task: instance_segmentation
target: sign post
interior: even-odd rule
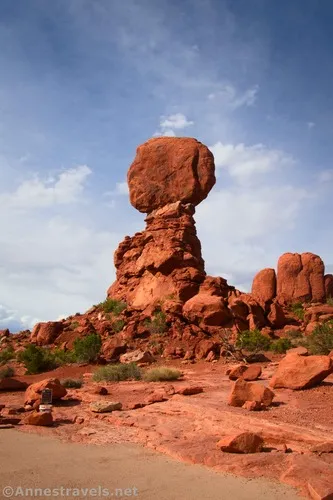
[[[42,412],[44,412],[51,413],[52,409],[52,389],[47,388],[43,390],[42,389],[41,398],[41,402],[39,406],[39,410]]]

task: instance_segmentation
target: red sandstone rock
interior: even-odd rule
[[[56,400],[60,399],[66,395],[67,393],[66,389],[61,385],[59,380],[55,378],[49,378],[31,385],[27,388],[24,399],[24,405],[34,405],[35,403],[39,403],[41,396],[42,391],[47,388],[52,390],[52,399]]]
[[[249,381],[254,381],[258,379],[261,376],[262,370],[260,365],[252,365],[248,367],[247,367],[242,376],[244,380]]]
[[[141,212],[149,213],[156,209],[177,201],[197,205],[206,197],[215,183],[215,174],[214,157],[207,147],[196,140],[191,138],[158,137],[151,139],[137,148],[136,156],[128,172],[128,182],[130,193],[130,200],[132,205]]]
[[[246,401],[242,406],[243,409],[250,411],[258,411],[262,409],[262,404],[256,401]]]
[[[28,425],[41,426],[51,426],[53,423],[53,418],[52,413],[44,412],[40,412],[34,411],[34,412],[28,415],[25,420],[24,423]]]
[[[178,394],[185,395],[185,396],[198,394],[203,392],[203,388],[200,386],[182,386],[178,388],[177,387],[176,394]]]
[[[131,362],[140,363],[152,363],[156,360],[154,358],[149,351],[145,351],[138,350],[130,352],[124,354],[120,356],[120,362],[123,363],[133,363]]]
[[[183,303],[195,295],[198,291],[200,284],[205,280],[204,264],[201,254],[201,246],[196,234],[195,223],[193,217],[195,207],[176,202],[152,213],[146,218],[147,226],[145,231],[138,233],[131,238],[127,237],[119,246],[114,255],[114,262],[117,269],[117,281],[108,289],[108,296],[114,298],[123,300],[133,308],[144,310],[147,306],[171,299]]]
[[[287,388],[297,390],[310,388],[320,383],[329,375],[333,372],[333,360],[328,356],[300,356],[296,354],[288,354],[279,364],[277,371],[271,381],[270,386],[274,388]]]
[[[229,379],[234,381],[243,376],[243,374],[248,368],[247,366],[243,364],[240,364],[231,368],[228,374]]]
[[[224,302],[223,298],[202,293],[196,295],[186,302],[183,307],[183,314],[186,319],[202,327],[207,326],[220,326],[229,322],[231,318],[230,312]]]
[[[287,354],[296,354],[302,356],[306,356],[309,354],[308,349],[302,346],[297,346],[299,347],[292,348],[287,350]]]
[[[103,343],[102,348],[102,354],[106,360],[118,361],[120,356],[121,355],[125,353],[127,349],[127,343],[126,343],[120,338],[115,337],[110,339]]]
[[[217,443],[217,447],[221,449],[222,451],[230,453],[257,453],[261,451],[263,447],[264,441],[262,437],[257,434],[250,432],[245,432],[234,436],[229,436],[224,438]]]
[[[260,404],[264,407],[268,407],[272,402],[275,395],[270,389],[259,383],[255,382],[248,382],[241,378],[239,378],[234,384],[229,399],[228,404],[231,406],[242,407],[246,401],[255,401]]]
[[[0,391],[5,391],[9,392],[14,391],[22,391],[26,390],[27,386],[26,382],[22,382],[13,378],[7,377],[0,379]]]
[[[37,323],[34,327],[31,336],[30,341],[35,342],[39,345],[47,345],[53,343],[58,336],[62,333],[63,329],[63,323],[59,322],[45,322],[41,323]]]
[[[276,274],[274,269],[269,268],[265,268],[256,274],[253,280],[251,294],[258,303],[265,309],[266,304],[273,300],[276,295]]]
[[[309,480],[307,484],[310,497],[314,500],[333,500],[333,487],[331,482],[329,479],[323,478],[314,477]]]
[[[306,309],[304,315],[304,321],[310,323],[317,322],[318,320],[327,319],[333,318],[333,306],[328,304],[321,304],[319,305],[315,305]]]
[[[286,325],[287,321],[287,319],[285,315],[282,307],[279,303],[275,302],[274,302],[270,305],[269,309],[268,320],[272,326],[273,328],[277,328],[278,329],[282,328]]]
[[[279,302],[286,303],[301,301],[302,302],[312,301],[321,302],[325,301],[324,268],[324,264],[320,257],[311,253],[296,254],[286,253],[279,258],[277,276],[277,295]]]
[[[333,274],[328,274],[324,276],[324,281],[325,289],[326,299],[333,298]]]
[[[7,327],[7,329],[4,329],[0,330],[0,337],[5,338],[3,337],[8,338],[10,335],[10,331]]]
[[[202,340],[196,345],[195,350],[195,356],[198,360],[206,358],[209,354],[209,353],[218,349],[219,345],[219,344],[210,339],[205,339],[203,340]]]

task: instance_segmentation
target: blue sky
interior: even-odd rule
[[[214,154],[217,168],[217,183],[210,195],[197,209],[197,226],[208,273],[225,276],[231,283],[248,291],[255,272],[263,267],[275,267],[279,255],[287,251],[312,251],[323,257],[328,273],[333,271],[332,193],[333,69],[332,39],[333,7],[330,0],[232,0],[191,0],[160,2],[149,0],[58,0],[53,2],[0,0],[0,326],[16,329],[30,327],[36,320],[50,320],[85,310],[92,304],[104,299],[106,289],[114,279],[113,252],[125,235],[130,235],[144,227],[144,218],[130,206],[124,181],[137,146],[155,134],[196,137],[210,147]]]

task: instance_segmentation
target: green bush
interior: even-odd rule
[[[61,366],[74,363],[76,362],[76,359],[74,351],[66,351],[62,349],[59,348],[55,348],[50,354],[53,358],[54,362],[56,366]]]
[[[70,328],[70,329],[75,330],[77,327],[78,329],[79,323],[78,321],[73,321],[72,323],[71,321]]]
[[[333,297],[328,297],[326,301],[327,304],[331,306],[333,306]]]
[[[82,387],[83,383],[82,379],[74,379],[69,378],[61,380],[61,385],[66,388],[77,388],[77,389]]]
[[[99,368],[93,375],[93,380],[98,382],[103,381],[112,381],[117,382],[132,379],[137,380],[141,379],[141,371],[138,366],[134,363],[127,364],[121,364],[107,365]]]
[[[298,339],[302,338],[302,333],[300,331],[294,330],[289,330],[285,332],[285,336],[286,334],[287,338],[292,339],[292,341],[294,341]]]
[[[15,374],[15,372],[13,368],[8,366],[6,366],[0,369],[0,379],[5,378],[13,377]]]
[[[157,334],[162,334],[166,332],[168,328],[166,322],[166,316],[164,312],[160,311],[156,312],[155,312],[152,318],[145,321],[145,325],[150,332],[150,333]]]
[[[276,353],[281,354],[285,353],[287,350],[293,347],[293,345],[290,339],[286,338],[280,338],[271,342],[270,350]]]
[[[255,329],[256,330],[247,330],[239,333],[237,339],[236,343],[236,347],[246,350],[250,352],[269,351],[271,344],[271,340],[267,337],[262,334],[259,330]]]
[[[332,320],[317,326],[310,336],[306,336],[304,344],[312,354],[327,355],[333,350],[333,322]]]
[[[115,299],[109,298],[108,297],[105,301],[100,304],[100,305],[105,313],[111,313],[116,316],[118,316],[122,311],[126,309],[127,305],[126,303]]]
[[[18,361],[22,362],[27,370],[27,374],[34,374],[50,370],[56,367],[57,365],[50,350],[44,349],[33,344],[31,344],[18,354]]]
[[[112,328],[115,333],[118,333],[123,330],[123,329],[125,325],[126,324],[124,320],[118,319],[119,320],[112,321]]]
[[[297,303],[293,303],[290,307],[290,310],[298,319],[303,320],[304,320],[304,310],[303,306],[301,302],[295,302]]]
[[[95,362],[99,356],[102,345],[101,337],[97,334],[93,333],[94,334],[90,334],[83,338],[75,340],[73,346],[74,356],[77,362],[82,363],[88,363]]]
[[[181,371],[172,368],[166,367],[157,367],[149,370],[145,372],[144,376],[144,380],[150,382],[166,381],[175,380],[179,379],[182,375]]]
[[[9,346],[1,351],[0,354],[0,364],[4,363],[15,358],[15,352],[13,348],[14,347]]]

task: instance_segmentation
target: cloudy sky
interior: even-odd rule
[[[106,290],[114,279],[113,253],[121,239],[144,228],[144,216],[130,206],[125,182],[127,169],[134,157],[136,147],[153,135],[193,136],[208,145],[214,154],[217,168],[217,182],[210,195],[197,209],[196,221],[208,273],[226,277],[231,284],[247,290],[255,273],[262,267],[275,267],[279,255],[285,252],[313,251],[323,258],[328,273],[333,271],[333,164],[333,45],[332,40],[333,8],[331,0],[172,0],[164,1],[142,0],[16,0],[0,0],[0,327],[9,327],[14,331],[32,326],[37,320],[50,320],[83,311],[105,298]]]

